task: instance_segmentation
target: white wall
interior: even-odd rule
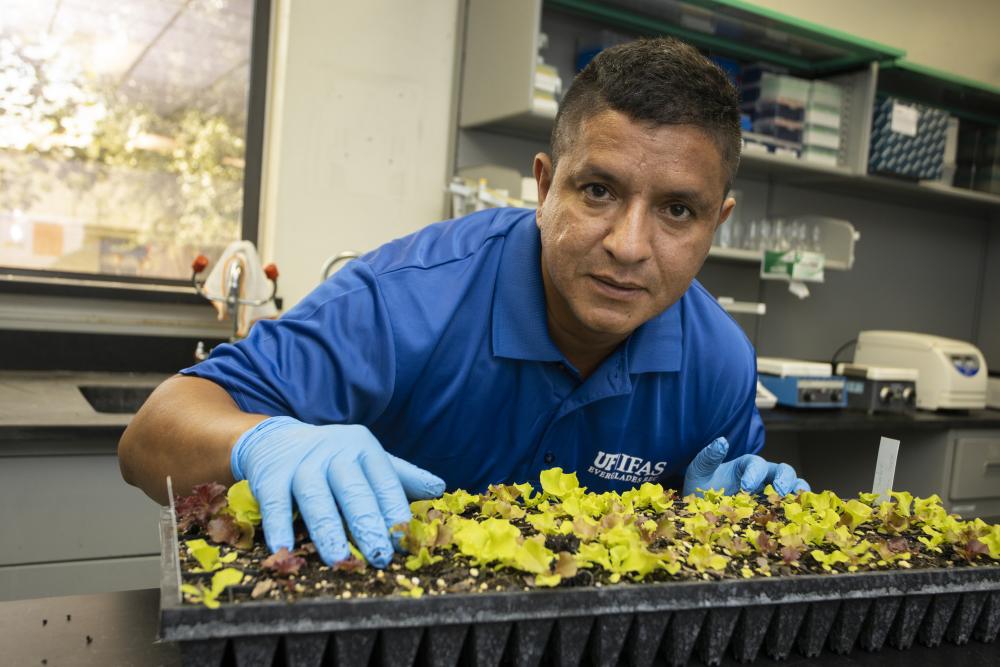
[[[335,2],[328,0],[276,0],[272,28],[272,47],[260,245],[264,260],[277,262],[281,275],[279,292],[288,308],[318,284],[321,265],[328,256],[346,249],[365,251],[445,217],[444,188],[450,175],[454,120],[453,101],[460,0],[367,0],[363,2]]]
[[[887,45],[903,49],[907,52],[906,59],[919,64],[932,67],[1000,87],[1000,49],[997,32],[1000,27],[1000,1],[991,0],[750,0],[753,4]]]

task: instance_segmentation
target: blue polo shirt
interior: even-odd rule
[[[212,380],[226,389],[244,412],[289,416],[311,424],[352,423],[367,425],[387,451],[443,477],[449,487],[483,492],[490,483],[537,482],[539,471],[556,466],[578,473],[581,484],[594,491],[623,490],[650,480],[680,490],[685,469],[695,454],[717,436],[729,438],[729,459],[761,450],[765,433],[755,405],[755,350],[740,328],[697,281],[666,312],[642,325],[584,381],[548,336],[540,257],[540,240],[533,209],[492,209],[433,225],[390,243],[348,264],[278,320],[257,322],[246,340],[216,347],[209,359],[181,372]]]

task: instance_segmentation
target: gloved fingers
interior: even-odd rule
[[[753,494],[759,493],[769,481],[773,479],[775,466],[757,455],[744,455],[733,461],[735,473],[740,488],[732,492],[743,491]]]
[[[444,480],[416,465],[387,453],[390,462],[398,477],[407,498],[414,500],[430,499],[439,497],[444,493],[446,486]]]
[[[402,533],[393,528],[399,524],[408,524],[412,517],[404,488],[389,455],[380,447],[373,447],[360,455],[361,466],[372,487],[393,546],[396,551],[406,552],[401,543]]]
[[[719,437],[714,440],[697,454],[688,466],[685,476],[695,480],[702,480],[707,483],[708,479],[713,475],[728,453],[729,443],[725,437]]]
[[[784,463],[780,463],[776,465],[772,481],[771,482],[775,490],[779,495],[783,496],[793,491],[795,487],[797,479],[797,475],[794,469],[789,465]]]
[[[301,466],[297,471],[292,482],[292,493],[311,537],[322,560],[328,565],[347,559],[350,555],[347,538],[340,513],[338,510],[324,470],[316,466]]]
[[[811,487],[805,480],[801,478],[797,478],[792,488],[791,493],[796,494],[803,491],[811,491]]]
[[[356,544],[368,562],[378,568],[385,568],[391,560],[393,551],[385,521],[376,496],[372,489],[372,484],[377,484],[376,479],[370,482],[357,459],[342,457],[333,459],[326,468],[327,479],[337,505],[340,509]]]
[[[259,502],[265,539],[269,549],[273,553],[284,547],[290,550],[294,549],[294,539],[291,490],[287,484],[280,483],[276,484],[265,484],[251,490]]]

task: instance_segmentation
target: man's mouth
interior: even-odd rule
[[[629,281],[617,280],[608,276],[592,274],[590,277],[597,288],[601,293],[616,299],[632,299],[637,297],[644,291],[644,287],[640,284]]]

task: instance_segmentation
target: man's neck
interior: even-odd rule
[[[583,379],[589,377],[617,347],[628,336],[603,337],[605,336],[584,338],[574,334],[559,326],[558,322],[550,314],[548,320],[548,328],[549,334],[556,346],[578,371]]]

